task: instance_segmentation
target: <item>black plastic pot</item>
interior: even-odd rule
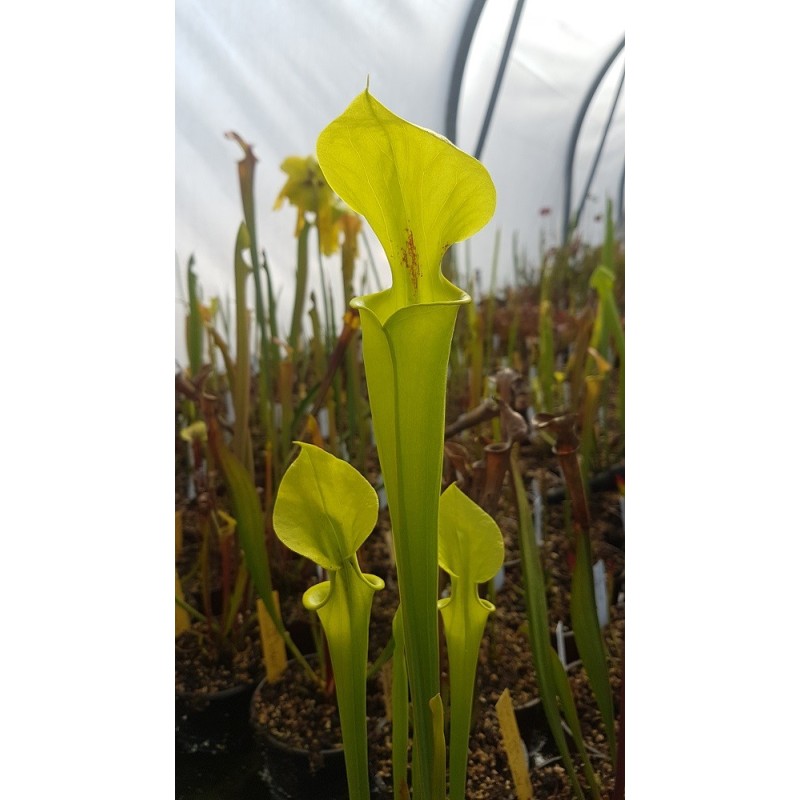
[[[576,668],[576,664],[580,661],[580,656],[574,634],[574,631],[566,629],[564,632],[564,643],[565,657],[568,670]],[[555,634],[551,634],[551,646],[557,650],[557,638]]]
[[[249,723],[249,710],[254,684],[243,684],[221,691],[212,693],[176,694],[176,714],[175,718],[176,740],[176,751],[185,754],[217,754],[243,752],[251,743],[251,731]]]
[[[274,737],[268,727],[257,722],[255,703],[265,683],[265,678],[256,688],[251,699],[250,723],[255,743],[261,755],[263,764],[262,775],[270,790],[272,796],[278,800],[304,800],[311,797],[320,800],[341,800],[347,797],[347,782],[343,747],[314,751],[291,746]]]
[[[276,738],[269,729],[269,725],[260,721],[257,707],[266,678],[254,690],[251,701],[250,720],[254,745],[261,759],[260,776],[269,788],[271,798],[279,800],[348,800],[349,797],[343,744],[330,749],[313,750],[292,746]],[[384,800],[391,797],[391,789],[380,780],[373,778],[370,795],[373,800]],[[309,662],[314,663],[316,657],[312,657]]]
[[[540,767],[560,759],[560,755],[556,744],[549,727],[541,700],[537,698],[521,706],[514,707],[514,711],[521,738],[524,743],[530,760],[534,766]]]
[[[540,767],[560,759],[558,748],[549,726],[542,702],[539,697],[527,703],[514,707],[514,712],[520,733],[533,766]],[[581,661],[573,661],[567,665],[568,674],[581,667]],[[570,751],[577,752],[571,734],[566,736]]]

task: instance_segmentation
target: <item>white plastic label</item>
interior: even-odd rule
[[[604,560],[600,560],[594,564],[593,569],[595,597],[597,608],[598,620],[601,627],[605,627],[609,623],[608,604],[606,582],[606,573]]]

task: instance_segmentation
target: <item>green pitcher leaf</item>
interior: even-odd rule
[[[595,269],[590,278],[590,285],[597,291],[600,303],[595,331],[593,333],[592,344],[605,354],[608,338],[612,337],[619,359],[618,401],[619,407],[620,428],[624,431],[625,350],[625,338],[621,317],[614,298],[613,289],[615,277],[611,269],[611,257],[609,253],[613,248],[613,237],[610,242],[607,237],[604,253],[604,259],[609,259],[608,267],[602,264]]]
[[[402,616],[402,603],[395,612],[392,623],[392,629],[395,642],[395,650],[392,662],[392,687],[391,692],[392,714],[392,767],[394,796],[400,798],[409,796],[407,777],[407,763],[409,732],[409,721],[408,684]]]
[[[420,304],[396,311],[384,326],[365,304],[361,308],[363,354],[376,441],[390,511],[405,635],[407,659],[415,726],[412,779],[417,787],[430,786],[433,739],[432,720],[428,700],[439,691],[439,633],[436,606],[438,595],[438,568],[437,561],[438,515],[444,441],[444,420],[447,366],[458,307],[456,303]]]
[[[248,268],[243,256],[244,252],[250,248],[250,235],[245,224],[241,223],[237,236],[234,255],[235,296],[236,304],[236,348],[235,379],[232,385],[234,410],[234,432],[232,446],[233,453],[248,469],[250,473],[254,473],[249,425],[250,401],[250,374],[249,329],[249,315],[246,303]]]
[[[361,572],[356,558],[353,554],[331,576],[331,580],[309,589],[303,597],[306,608],[317,611],[327,639],[335,679],[337,700],[342,732],[350,800],[369,800],[370,793],[368,762],[366,688],[369,620],[374,591],[384,588],[384,581],[379,577]]]
[[[384,247],[394,278],[390,289],[351,301],[361,312],[364,360],[376,440],[392,521],[414,721],[414,755],[412,759],[412,779],[415,795],[425,800],[432,784],[434,733],[429,700],[439,692],[437,596],[437,525],[443,451],[446,377],[452,337],[459,306],[471,298],[443,277],[440,261],[450,245],[473,234],[486,224],[494,212],[497,197],[490,175],[480,163],[437,134],[414,125],[393,114],[365,91],[318,136],[317,148],[318,162],[330,186],[352,209],[366,217]]]
[[[326,604],[330,597],[331,589],[331,581],[323,581],[307,589],[303,596],[303,606],[310,611],[317,611]]]
[[[495,609],[494,605],[478,596],[478,584],[492,579],[503,563],[504,553],[502,533],[494,520],[452,483],[442,495],[439,506],[439,565],[452,576],[450,596],[438,602],[445,633],[450,671],[451,706],[450,715],[450,785],[452,797],[465,797],[470,724],[477,659],[487,619]]]
[[[353,467],[316,446],[298,442],[300,454],[287,470],[280,485],[274,506],[273,525],[278,538],[289,548],[330,570],[339,569],[364,541],[374,528],[377,521],[379,505],[377,494],[366,479]]]
[[[439,540],[438,555],[439,565],[452,576],[456,576],[468,583],[483,583],[493,578],[503,564],[504,548],[502,534],[495,520],[461,491],[455,484],[451,484],[441,495],[439,510]]]
[[[441,695],[438,694],[429,701],[429,707],[432,713],[434,732],[433,763],[431,790],[431,800],[446,800],[446,746],[444,732],[444,710]]]
[[[202,363],[203,339],[203,323],[200,308],[198,280],[193,270],[194,262],[193,254],[189,259],[187,270],[187,283],[189,299],[189,312],[187,316],[187,348],[189,359],[191,376],[196,376],[200,370]]]
[[[384,588],[384,581],[379,577],[361,572],[355,552],[374,528],[378,514],[378,498],[369,483],[350,465],[314,445],[296,442],[300,454],[287,470],[279,488],[274,507],[273,520],[275,532],[286,546],[330,570],[330,579],[308,589],[303,596],[304,607],[317,613],[327,638],[333,671],[344,746],[350,800],[370,800],[367,754],[366,689],[369,619],[374,592]]]
[[[270,569],[267,552],[264,542],[264,518],[259,497],[254,486],[250,475],[244,466],[224,444],[216,417],[212,414],[207,414],[207,433],[210,446],[224,478],[230,494],[240,542],[246,564],[256,589],[275,624],[283,632],[283,626],[274,602]]]
[[[490,175],[482,164],[439,135],[408,122],[388,110],[365,90],[319,136],[317,146],[319,163],[330,185],[352,209],[366,217],[385,250],[393,274],[393,285],[383,309],[382,322],[394,311],[408,304],[453,299],[458,290],[441,276],[440,261],[449,246],[474,234],[488,222],[495,210],[496,194]]]

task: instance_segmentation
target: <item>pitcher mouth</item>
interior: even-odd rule
[[[408,304],[397,304],[393,288],[386,289],[376,293],[351,298],[350,306],[360,312],[366,310],[376,319],[381,327],[385,327],[391,317],[403,310],[417,308],[428,308],[457,305],[465,305],[472,302],[472,297],[467,293],[443,278],[443,282],[446,286],[440,297],[427,301]]]

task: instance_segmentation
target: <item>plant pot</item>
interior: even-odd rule
[[[525,743],[530,759],[535,766],[542,766],[560,758],[559,752],[548,723],[541,698],[537,697],[529,702],[514,706],[514,711],[521,737]],[[572,660],[566,667],[568,675],[574,674],[576,670],[581,668],[582,662],[578,660]],[[567,735],[567,741],[571,751],[575,750],[574,742],[571,735]],[[569,733],[569,729],[565,727],[565,732]],[[571,648],[568,644],[567,653]]]
[[[580,656],[574,634],[573,630],[564,630],[563,639],[564,643],[564,647],[567,669],[574,668],[575,664],[580,661]],[[551,634],[551,646],[558,651],[558,642],[556,634]]]
[[[175,800],[266,800],[270,795],[259,774],[260,758],[252,745],[242,753],[209,755],[199,754],[186,755],[176,752],[175,765]]]
[[[175,652],[176,752],[189,754],[196,753],[214,754],[240,752],[248,746],[250,740],[249,719],[249,705],[253,690],[263,674],[263,665],[260,659],[258,632],[245,633],[235,642],[228,642],[225,646],[207,637],[203,623],[193,623],[192,628],[175,637]]]
[[[177,751],[186,754],[200,753],[205,754],[217,754],[241,752],[247,748],[251,740],[249,721],[249,710],[254,684],[239,684],[229,689],[208,693],[176,694],[176,709],[175,722]]]
[[[250,726],[263,763],[262,775],[274,798],[281,800],[301,800],[312,797],[321,800],[339,800],[348,796],[344,752],[338,725],[335,698],[324,697],[295,660],[290,660],[283,676],[277,683],[269,685],[265,679],[260,682],[253,693],[249,712]],[[302,744],[303,737],[309,742],[308,748]],[[313,656],[309,661],[313,665],[317,660]],[[297,740],[293,742],[289,736],[295,736]]]
[[[253,693],[250,710],[250,721],[254,742],[261,759],[261,775],[275,800],[349,800],[344,752],[335,700],[324,696],[294,660],[290,660],[284,678],[270,687],[264,678]],[[272,724],[284,727],[296,711],[270,712],[284,703],[297,706],[296,724],[306,742],[316,741],[314,746],[286,740],[286,731],[277,734]],[[378,800],[391,797],[391,789],[377,776],[371,774],[372,781],[371,798]],[[387,720],[373,715],[376,702],[374,698],[367,703],[373,710],[368,709],[368,734],[381,731]],[[313,656],[309,660],[313,667],[317,658]]]
[[[558,749],[549,727],[543,705],[539,697],[521,706],[514,706],[514,712],[521,737],[524,743],[531,766],[537,768],[559,760],[560,756]],[[573,750],[573,743],[571,737],[567,737],[568,746]]]
[[[256,729],[254,733],[263,761],[263,776],[272,796],[280,800],[301,800],[312,797],[321,800],[341,800],[347,797],[347,782],[343,747],[313,751],[288,745],[275,738],[268,730],[260,731]]]

